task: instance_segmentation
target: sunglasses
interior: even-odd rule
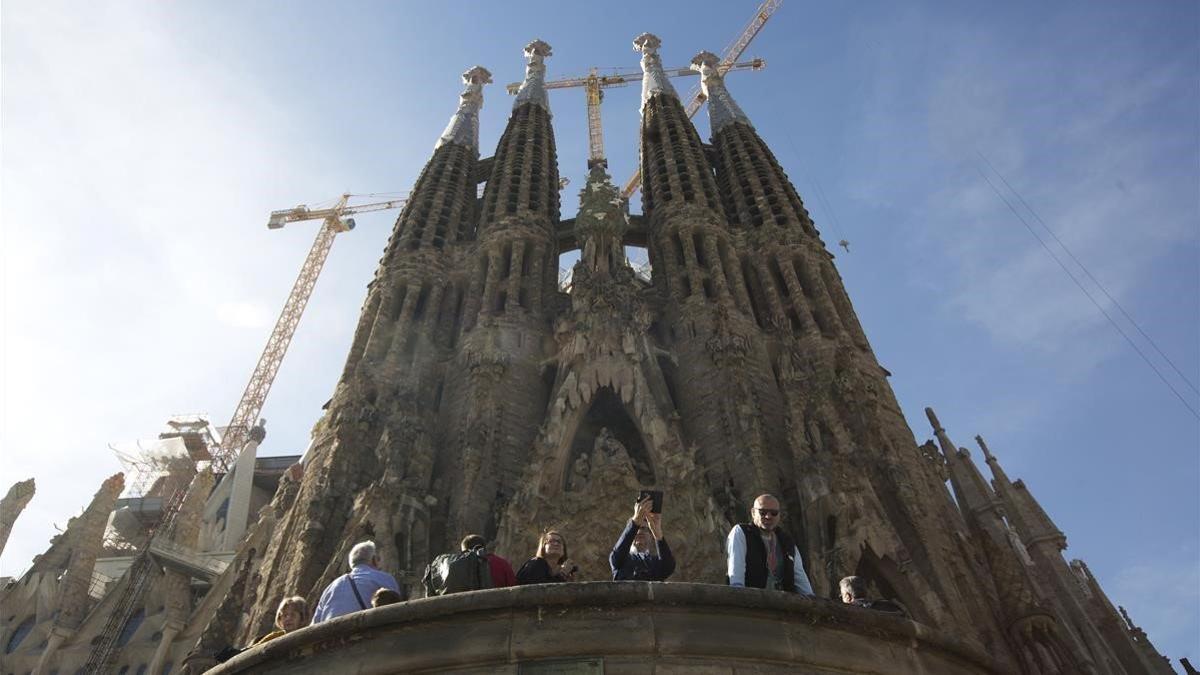
[[[755,510],[761,515],[766,516],[777,516],[780,514],[780,510],[776,509],[765,509],[759,508]]]

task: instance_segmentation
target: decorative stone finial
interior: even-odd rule
[[[119,472],[107,478],[102,484],[101,492],[111,493],[118,495],[123,491],[125,485],[123,472]]]
[[[465,87],[460,96],[459,106],[436,145],[435,150],[448,143],[465,146],[477,151],[479,139],[479,118],[478,114],[483,102],[482,86],[492,82],[491,72],[481,66],[476,66],[461,74]]]
[[[658,50],[662,43],[660,38],[650,33],[642,33],[633,40],[633,48],[642,54],[641,65],[644,74],[642,88],[642,107],[643,111],[650,98],[656,94],[668,95],[677,99],[679,98],[663,69],[661,58],[658,54]]]
[[[976,435],[975,439],[982,451],[987,462],[991,463],[995,461],[995,457],[990,453],[989,449],[981,435]]]
[[[707,99],[711,130],[714,135],[720,130],[737,121],[752,127],[748,117],[737,104],[725,86],[724,79],[719,67],[720,61],[719,56],[707,51],[702,51],[691,60],[691,69],[700,73],[702,90]]]
[[[545,59],[553,54],[550,44],[536,38],[525,46],[524,53],[527,61],[525,77],[517,93],[513,108],[515,110],[522,105],[528,103],[536,104],[549,112],[548,96],[545,87]]]
[[[927,418],[931,424],[935,433],[940,432],[944,432],[944,429],[941,425],[934,411],[931,407],[926,407],[925,411]]]
[[[1122,606],[1118,606],[1118,610],[1126,623],[1128,628],[1132,630],[1137,628],[1128,613],[1126,609]]]

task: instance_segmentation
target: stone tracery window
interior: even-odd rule
[[[16,627],[6,643],[4,653],[8,654],[13,652],[29,634],[33,630],[35,623],[33,616],[27,618]]]

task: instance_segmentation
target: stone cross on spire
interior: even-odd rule
[[[549,112],[548,96],[545,86],[545,75],[546,71],[545,58],[552,56],[552,47],[538,38],[525,45],[524,54],[527,60],[525,77],[517,93],[513,108],[514,110],[526,103],[534,103]]]
[[[465,87],[460,96],[459,106],[435,146],[435,150],[448,143],[458,144],[478,151],[479,141],[479,112],[483,102],[482,87],[492,82],[491,72],[481,66],[476,66],[463,73],[462,77]]]
[[[735,122],[740,122],[752,127],[750,120],[733,98],[725,86],[724,77],[719,68],[720,58],[709,51],[702,51],[691,60],[691,69],[700,73],[702,90],[708,102],[708,110],[712,134]]]
[[[663,68],[661,58],[657,51],[662,43],[660,38],[651,33],[642,33],[633,40],[633,48],[642,54],[641,65],[644,74],[642,82],[642,108],[643,112],[650,98],[656,94],[664,94],[678,99],[678,95]]]

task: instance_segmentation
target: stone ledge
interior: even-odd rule
[[[600,661],[603,673],[683,671],[701,667],[705,672],[726,673],[748,669],[758,672],[824,673],[1000,673],[1001,666],[975,646],[912,621],[827,600],[803,598],[782,593],[704,584],[633,582],[590,582],[495,589],[417,600],[358,613],[306,628],[245,652],[209,672],[216,674],[259,672],[317,673],[334,672],[370,673],[471,671],[516,673],[531,666],[562,661],[563,672],[590,672],[583,660]]]

